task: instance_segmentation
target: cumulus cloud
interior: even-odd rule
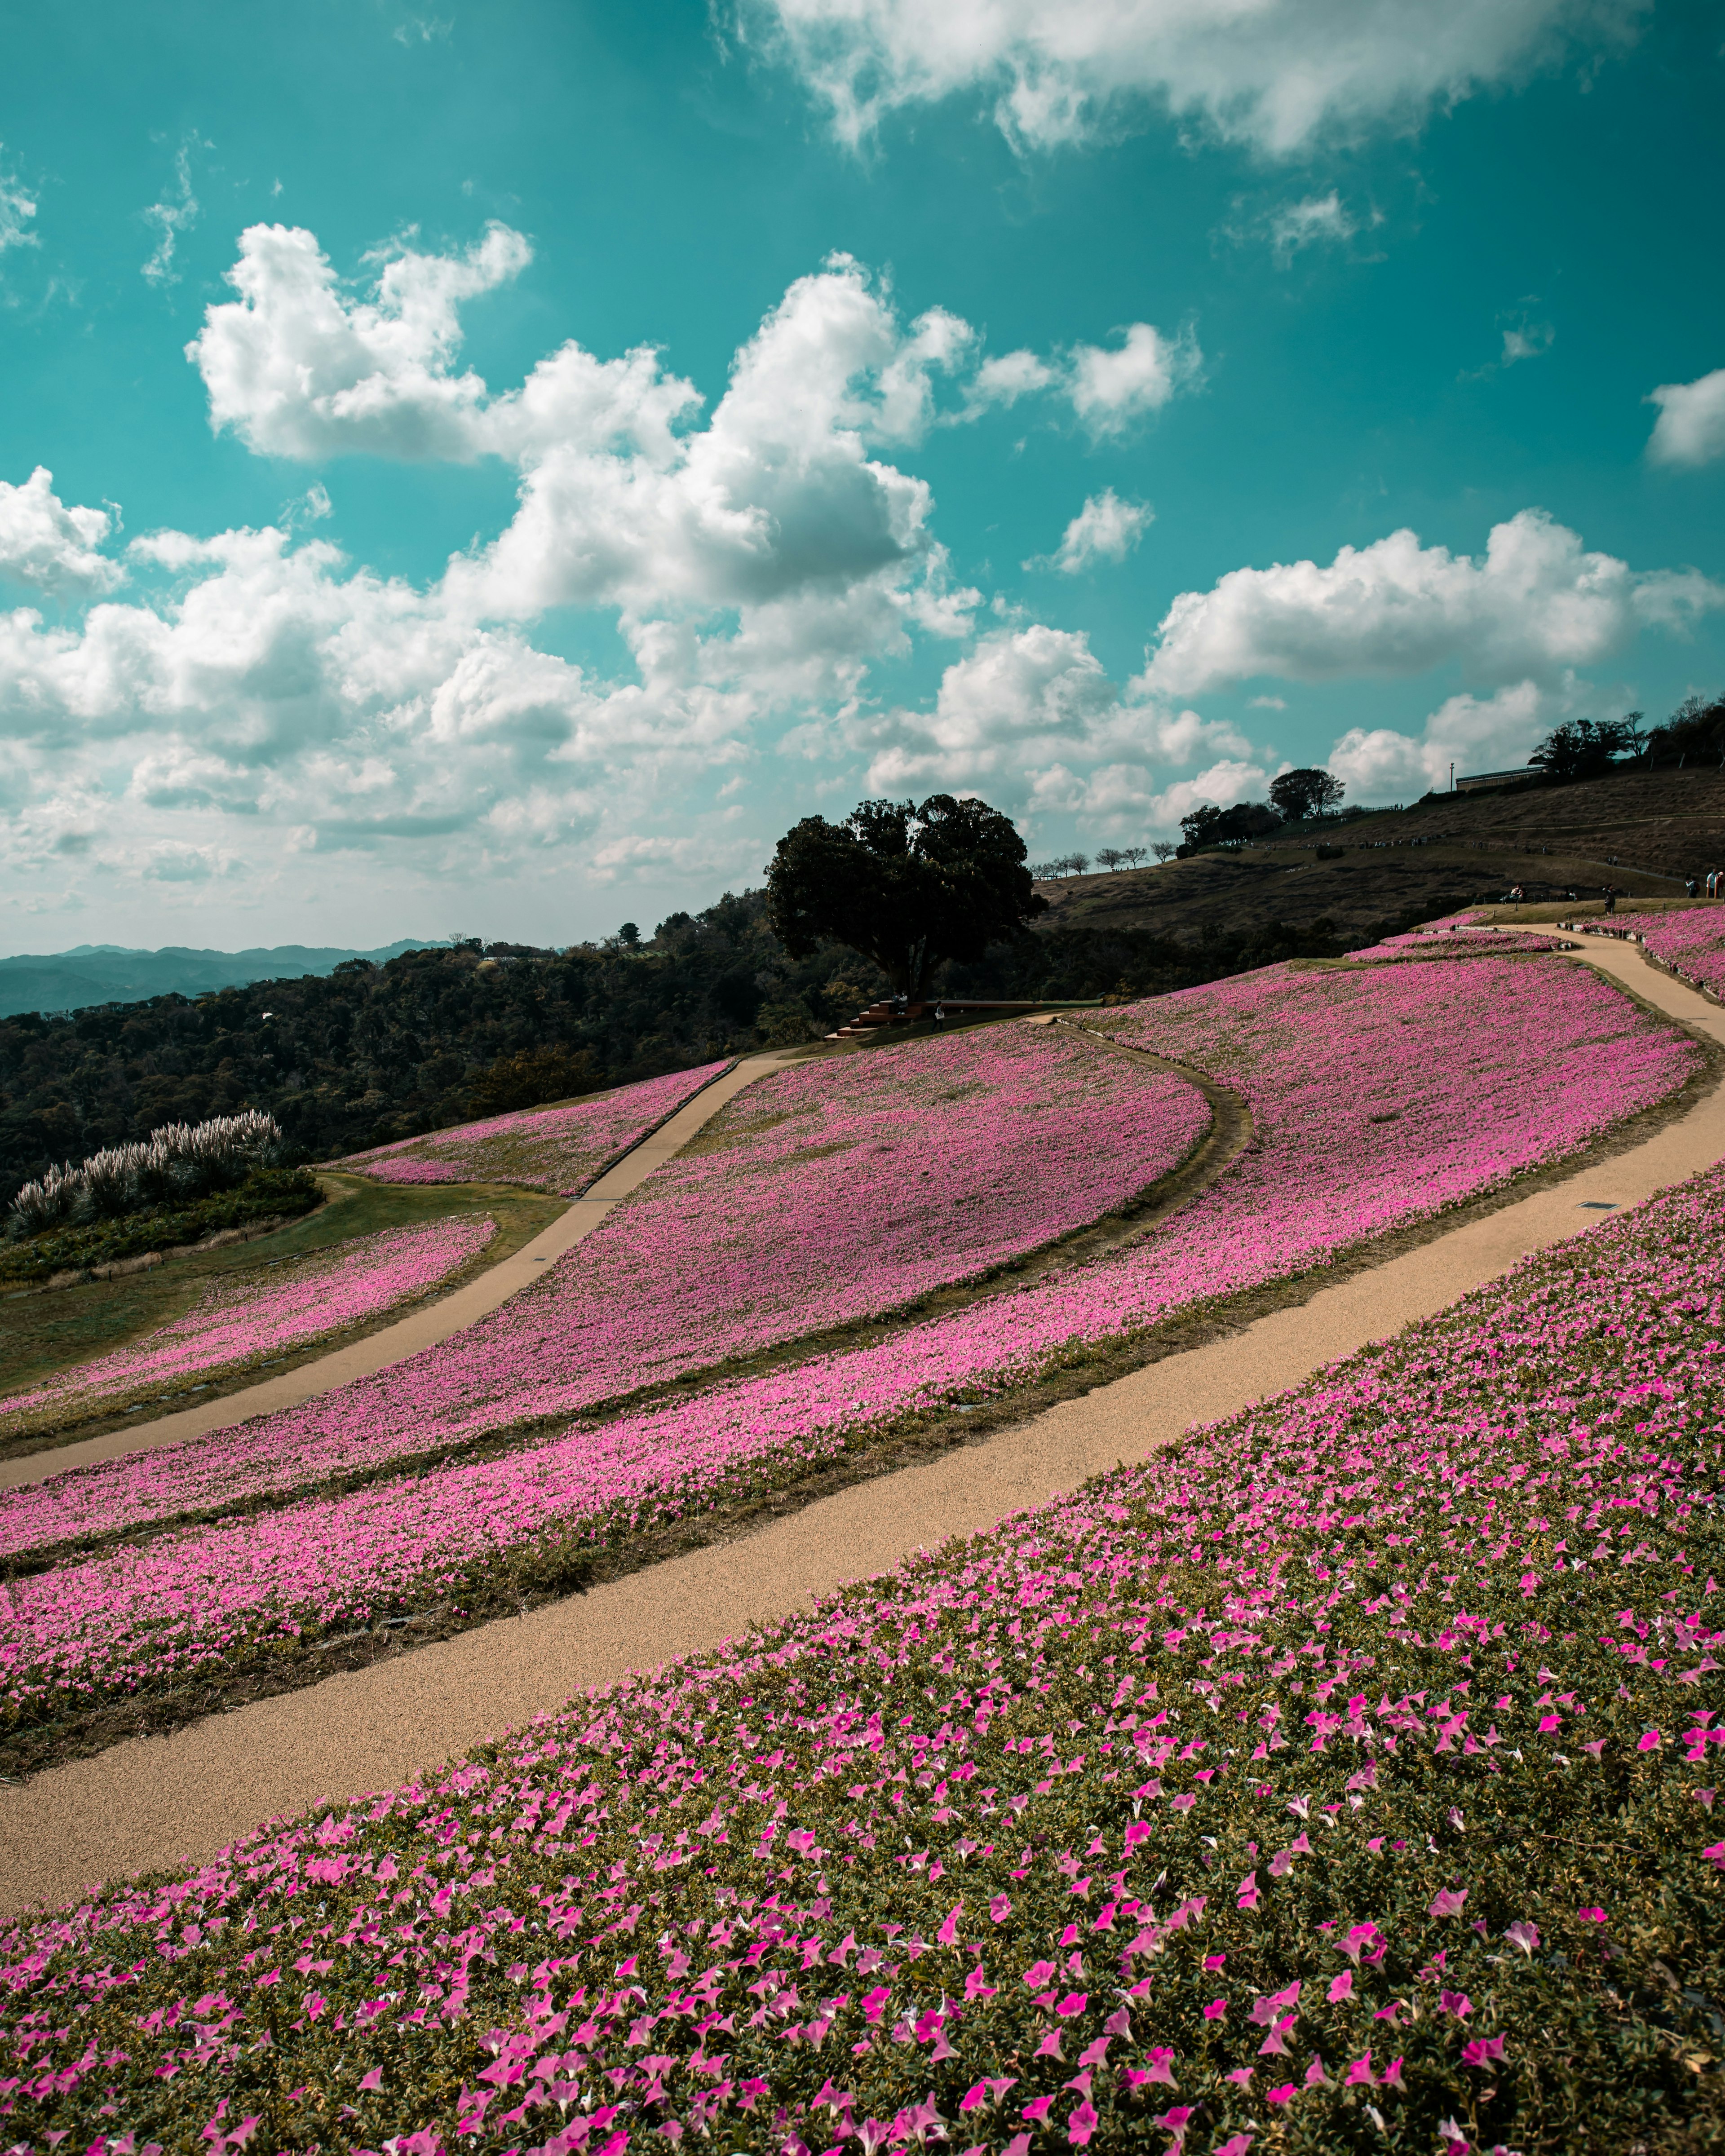
[[[843,254],[794,285],[743,352],[703,437],[691,432],[703,399],[645,346],[604,361],[572,341],[540,362],[521,387],[495,396],[480,374],[459,364],[463,305],[521,274],[533,257],[526,236],[495,222],[465,252],[434,254],[402,243],[371,258],[375,274],[365,292],[349,292],[311,231],[259,223],[241,234],[239,259],[226,275],[239,297],[212,305],[187,352],[207,386],[211,422],[261,453],[312,460],[347,454],[464,461],[495,454],[533,474],[545,492],[598,483],[605,498],[593,520],[614,518],[619,479],[626,480],[633,506],[625,519],[691,514],[670,498],[694,486],[709,536],[730,514],[739,444],[771,434],[782,456],[798,431],[870,445],[915,446],[937,425],[963,424],[1034,394],[1067,401],[1093,437],[1120,434],[1195,380],[1202,359],[1190,330],[1172,336],[1144,322],[1120,330],[1118,350],[1083,344],[1045,357],[1024,349],[990,357],[969,324],[938,305],[902,324],[887,290]],[[758,545],[762,530],[732,522],[732,544]]]
[[[1526,679],[1483,699],[1466,692],[1450,697],[1430,716],[1418,737],[1388,728],[1351,729],[1335,742],[1327,764],[1355,798],[1370,802],[1406,798],[1447,787],[1452,762],[1458,776],[1474,771],[1519,767],[1557,719],[1559,701],[1548,687]]]
[[[987,787],[991,798],[1031,814],[1060,806],[1088,816],[1100,813],[1087,791],[1090,781],[1072,776],[1074,762],[1115,770],[1134,773],[1143,802],[1153,794],[1152,765],[1181,767],[1210,757],[1212,772],[1253,768],[1254,746],[1227,721],[1206,720],[1198,711],[1122,693],[1081,634],[1033,624],[987,634],[946,670],[931,711],[896,709],[875,721],[859,721],[856,732],[875,744],[866,783],[878,791],[935,783],[949,787]]]
[[[86,595],[109,591],[124,579],[124,567],[97,551],[110,534],[112,521],[107,511],[63,504],[53,491],[52,472],[39,465],[21,486],[0,480],[0,575],[54,594]]]
[[[786,59],[827,108],[841,139],[860,144],[891,110],[964,94],[991,99],[995,121],[1019,148],[1045,150],[1118,131],[1158,109],[1200,121],[1219,136],[1275,156],[1298,151],[1319,135],[1415,124],[1424,115],[1554,59],[1574,39],[1597,45],[1627,39],[1647,12],[1651,0],[1455,0],[1438,9],[1420,0],[742,0],[744,28]]]
[[[875,755],[867,780],[870,787],[885,791],[918,783],[971,783],[995,773],[1021,771],[1041,752],[1086,741],[1118,701],[1118,690],[1081,634],[1037,624],[989,634],[944,672],[932,712],[896,712],[892,721],[900,737]]]
[[[996,404],[1009,406],[1024,396],[1049,388],[1059,379],[1055,369],[1033,352],[1023,349],[985,360],[978,368],[971,388],[969,405],[975,411]]]
[[[1075,576],[1099,561],[1120,562],[1134,548],[1155,514],[1149,506],[1121,500],[1111,487],[1087,498],[1079,513],[1068,525],[1053,556],[1036,557],[1022,564],[1026,570],[1050,567]]]
[[[1665,384],[1655,389],[1647,399],[1661,408],[1648,447],[1648,455],[1654,463],[1680,466],[1698,466],[1725,455],[1725,367],[1685,384]]]
[[[239,259],[225,275],[239,297],[208,307],[202,332],[186,348],[205,382],[213,428],[230,429],[259,453],[312,459],[355,453],[398,458],[470,459],[490,446],[479,424],[486,386],[475,372],[452,373],[451,357],[460,340],[459,305],[514,277],[532,258],[525,237],[495,222],[473,247],[454,257],[405,249],[382,262],[372,299],[350,301],[311,232],[276,224],[254,225],[241,235]]]
[[[1122,343],[1117,351],[1081,343],[1072,349],[1067,391],[1079,420],[1096,438],[1111,436],[1125,431],[1137,419],[1158,409],[1196,378],[1202,364],[1202,354],[1189,332],[1172,340],[1149,324],[1138,322],[1121,331]]]
[[[1609,554],[1584,552],[1579,536],[1532,508],[1492,528],[1483,558],[1422,546],[1414,532],[1404,529],[1361,549],[1344,546],[1328,567],[1307,561],[1228,572],[1209,592],[1178,594],[1160,624],[1158,645],[1142,678],[1147,689],[1175,696],[1198,694],[1217,685],[1266,675],[1308,682],[1368,675],[1410,675],[1452,662],[1486,682],[1547,676],[1610,656],[1648,624],[1681,629],[1702,612],[1725,603],[1725,588],[1692,572],[1636,572]]]
[[[279,528],[145,534],[126,551],[131,603],[110,596],[122,568],[100,552],[106,516],[59,503],[45,472],[0,495],[0,528],[11,570],[92,601],[76,625],[56,626],[28,607],[0,617],[0,775],[16,803],[79,803],[73,822],[15,814],[0,841],[14,865],[48,858],[71,829],[97,865],[162,880],[152,845],[182,881],[229,853],[413,850],[449,867],[501,869],[578,838],[591,875],[696,874],[699,862],[653,837],[664,803],[759,756],[761,729],[839,725],[866,698],[870,669],[924,639],[968,641],[981,595],[951,578],[924,482],[894,458],[963,404],[983,357],[970,327],[940,308],[904,321],[886,290],[844,257],[794,284],[739,352],[712,411],[646,349],[606,361],[567,344],[505,395],[465,376],[458,357],[460,301],[511,273],[525,244],[498,229],[462,256],[393,250],[362,292],[343,289],[312,235],[264,225],[245,236],[232,299],[213,306],[189,353],[209,388],[213,418],[268,454],[501,454],[521,474],[512,521],[423,587],[353,567],[318,530],[330,505],[321,484],[289,504]],[[608,611],[629,657],[612,678],[535,645],[531,625],[547,608],[568,604]],[[642,836],[643,851],[601,855],[619,826]],[[698,860],[729,858],[723,832]],[[955,683],[946,722],[963,728]]]

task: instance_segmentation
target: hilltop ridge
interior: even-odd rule
[[[1363,929],[1389,917],[1435,916],[1456,905],[1502,898],[1514,884],[1594,897],[1609,880],[1623,896],[1680,896],[1685,879],[1725,866],[1725,771],[1615,772],[1599,779],[1560,786],[1534,783],[1497,793],[1434,795],[1408,807],[1372,811],[1352,820],[1295,826],[1235,850],[1218,849],[1158,867],[1070,877],[1038,886],[1050,905],[1042,930],[1114,929],[1188,941],[1239,931],[1245,922],[1273,921],[1297,932],[1327,921],[1339,932]]]

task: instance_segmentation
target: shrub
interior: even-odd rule
[[[37,1235],[64,1223],[105,1220],[180,1201],[195,1201],[239,1183],[255,1168],[275,1163],[282,1150],[282,1133],[274,1117],[254,1109],[196,1124],[171,1123],[157,1130],[148,1139],[98,1151],[79,1165],[55,1168],[21,1187],[10,1208],[7,1233],[14,1240]]]
[[[238,1187],[189,1204],[130,1214],[121,1219],[39,1234],[0,1250],[0,1282],[23,1284],[44,1281],[58,1272],[90,1269],[157,1250],[195,1243],[207,1236],[267,1217],[304,1215],[320,1204],[322,1194],[316,1178],[306,1168],[255,1168]]]

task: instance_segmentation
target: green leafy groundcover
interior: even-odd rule
[[[0,1938],[0,2107],[16,2150],[506,2151],[602,2156],[673,2145],[850,2156],[932,2145],[1025,2156],[1091,2147],[1242,2156],[1248,2151],[1679,2151],[1725,2145],[1725,1841],[1717,1816],[1722,1338],[1725,1172],[1716,1171],[1534,1260],[1443,1315],[1158,1456],[707,1658],[562,1711],[412,1787],[265,1829],[193,1875],[125,1888]]]
[[[234,1188],[188,1205],[131,1214],[116,1220],[56,1230],[0,1248],[0,1282],[43,1281],[58,1272],[90,1268],[147,1253],[193,1243],[208,1235],[267,1217],[296,1217],[310,1211],[320,1202],[321,1192],[315,1177],[305,1168],[257,1168]]]

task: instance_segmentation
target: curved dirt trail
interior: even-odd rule
[[[101,1878],[205,1859],[263,1820],[391,1785],[560,1704],[572,1693],[655,1668],[806,1606],[816,1597],[995,1522],[1284,1388],[1506,1272],[1527,1254],[1571,1237],[1599,1217],[1591,1207],[1630,1205],[1725,1158],[1725,1087],[1717,1087],[1647,1140],[1204,1347],[1168,1358],[984,1442],[837,1493],[742,1540],[691,1553],[529,1614],[191,1726],[167,1738],[139,1738],[0,1790],[0,1911],[60,1904]],[[1581,956],[1651,1004],[1725,1047],[1725,1010],[1643,964],[1633,947],[1614,946]]]
[[[197,1407],[83,1441],[0,1461],[0,1489],[32,1485],[71,1469],[171,1445],[291,1406],[406,1358],[467,1328],[513,1296],[595,1229],[614,1205],[685,1146],[738,1091],[783,1064],[783,1055],[747,1058],[703,1088],[629,1151],[534,1239],[453,1294],[359,1341],[266,1381]]]

